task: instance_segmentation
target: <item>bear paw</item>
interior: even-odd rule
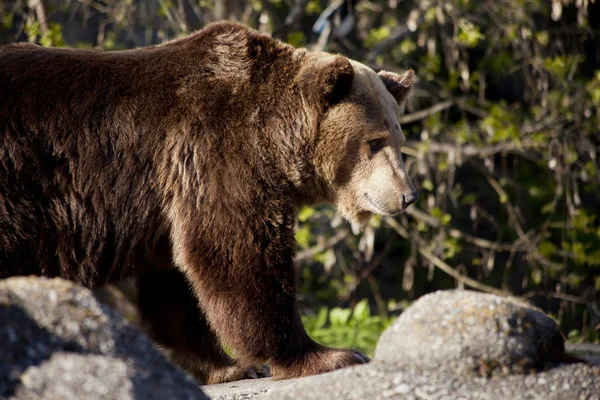
[[[335,349],[319,346],[318,348],[297,356],[293,359],[282,362],[273,360],[271,364],[271,370],[273,378],[277,380],[312,375],[320,374],[355,365],[367,363],[371,361],[369,357],[357,351],[341,349]]]
[[[266,366],[254,367],[248,367],[244,368],[237,364],[212,370],[209,372],[204,380],[206,384],[214,384],[223,383],[246,379],[257,379],[269,376],[269,371]]]

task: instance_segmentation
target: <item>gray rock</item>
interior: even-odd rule
[[[31,399],[142,399],[203,399],[207,398],[190,377],[168,362],[145,335],[115,311],[97,301],[89,290],[65,280],[30,277],[20,277],[0,280],[0,398]]]
[[[274,381],[270,378],[255,380],[249,380],[202,387],[213,400],[285,399],[304,400],[331,399],[444,399],[448,400],[469,399],[534,399],[555,400],[600,399],[600,367],[582,364],[560,365],[547,371],[531,374],[521,374],[489,378],[460,376],[436,371],[425,371],[407,367],[398,368],[375,361],[373,363],[320,375],[283,381]]]
[[[287,399],[302,400],[335,399],[359,400],[366,399],[440,399],[451,400],[466,399],[497,400],[514,399],[575,400],[582,399],[600,399],[600,367],[593,367],[582,364],[565,365],[546,371],[530,375],[524,374],[490,378],[461,376],[435,371],[425,371],[412,368],[399,368],[375,361],[371,364],[356,367],[316,376],[297,379],[294,383],[279,387],[262,388],[265,393],[254,397],[256,399]],[[230,397],[226,399],[249,399],[253,397],[242,397],[242,393],[238,393],[236,397]],[[253,391],[257,392],[258,388],[254,386]]]
[[[540,311],[517,299],[463,290],[441,291],[423,296],[404,312],[381,336],[375,354],[375,359],[394,366],[409,366],[426,370],[443,371],[461,374],[486,376],[495,373],[509,374],[525,372],[532,368],[541,368],[547,363],[559,360],[564,353],[564,339],[556,323]]]
[[[276,381],[271,378],[264,378],[262,379],[250,379],[239,381],[220,384],[216,384],[203,386],[204,391],[212,400],[245,400],[257,398],[269,392],[279,393],[280,390],[288,387],[292,390],[298,383],[302,383],[307,378],[302,378]]]
[[[20,377],[21,384],[17,388],[15,398],[35,400],[52,399],[85,399],[89,398],[126,399],[134,397],[130,370],[124,360],[98,355],[54,352],[49,360],[43,362],[38,366],[30,366]]]
[[[579,358],[583,359],[589,363],[597,365],[600,365],[600,344],[583,343],[581,344],[568,344],[565,346],[568,353]]]

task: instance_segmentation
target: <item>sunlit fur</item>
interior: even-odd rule
[[[403,210],[401,196],[411,194],[415,189],[406,171],[401,152],[405,139],[399,124],[400,104],[405,100],[408,90],[403,91],[396,98],[387,90],[380,76],[371,69],[355,61],[351,61],[355,74],[354,80],[348,95],[341,102],[330,109],[323,117],[316,152],[318,166],[330,189],[328,200],[335,204],[344,217],[354,223],[363,224],[368,221],[372,214],[394,215]],[[409,89],[414,79],[411,70],[403,76],[395,75],[396,81]],[[380,151],[372,153],[368,142],[375,139],[383,141],[383,145]],[[388,72],[386,76],[394,76]]]
[[[330,200],[351,220],[362,221],[372,212],[395,213],[399,194],[412,188],[401,163],[399,148],[403,140],[396,118],[398,109],[390,93],[401,99],[412,84],[412,75],[379,75],[344,57],[300,50],[242,26],[225,22],[211,25],[193,35],[158,46],[111,52],[77,49],[49,49],[31,45],[0,46],[0,277],[27,274],[65,277],[92,288],[127,277],[137,279],[140,313],[150,335],[172,354],[173,359],[204,382],[219,382],[251,376],[270,358],[272,374],[277,378],[316,374],[367,361],[359,352],[325,348],[306,335],[297,308],[293,260],[295,211],[301,206]],[[373,134],[389,137],[389,147],[371,158],[364,142]],[[220,347],[224,342],[238,357],[234,362]],[[362,192],[367,193],[381,210],[366,202]]]

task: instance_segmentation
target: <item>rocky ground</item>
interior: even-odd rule
[[[27,277],[0,280],[0,399],[224,399],[536,399],[600,399],[600,345],[571,346],[565,351],[563,338],[554,322],[540,311],[515,299],[460,290],[439,292],[422,297],[403,313],[381,337],[372,363],[316,376],[283,381],[267,379],[249,380],[201,387],[178,368],[170,364],[142,332],[117,312],[101,302],[88,290],[63,280]]]

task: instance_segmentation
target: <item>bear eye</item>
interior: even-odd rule
[[[385,145],[385,139],[381,138],[376,138],[378,139],[373,139],[368,141],[367,143],[371,152],[372,153],[376,153],[380,151]]]

